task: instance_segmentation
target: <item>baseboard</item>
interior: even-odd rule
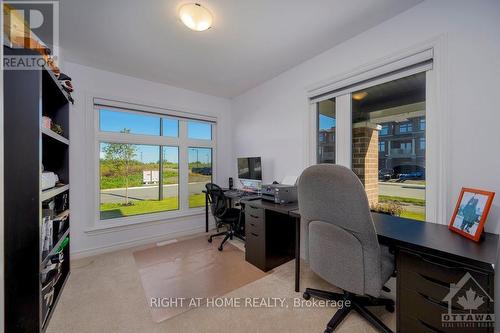
[[[77,251],[71,252],[71,260],[75,260],[98,255],[117,251],[138,246],[154,243],[162,241],[167,241],[175,238],[188,236],[193,234],[205,232],[205,226],[198,226],[200,227],[173,232],[167,233],[162,235],[158,235],[120,242],[115,243],[111,245]],[[216,227],[213,223],[208,226],[210,230]]]

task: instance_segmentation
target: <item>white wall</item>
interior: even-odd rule
[[[307,166],[308,106],[306,94],[307,87],[327,79],[353,70],[358,67],[440,36],[444,36],[446,55],[444,59],[446,70],[445,90],[438,98],[448,101],[449,110],[448,167],[448,192],[447,216],[450,217],[461,187],[475,187],[495,191],[498,195],[493,205],[486,227],[487,231],[500,233],[500,114],[496,100],[499,93],[500,63],[500,1],[438,0],[428,0],[393,18],[357,36],[249,91],[233,100],[233,146],[235,156],[263,156],[263,173],[265,182],[281,179],[285,174],[298,174]],[[496,300],[500,299],[500,288],[496,288]],[[495,281],[500,285],[500,273]],[[497,314],[500,309],[497,304]]]
[[[444,84],[447,89],[437,98],[448,99],[450,136],[448,144],[450,148],[448,177],[451,202],[447,208],[448,217],[451,213],[461,186],[477,187],[500,192],[500,177],[497,172],[500,166],[500,154],[496,153],[500,144],[498,128],[500,121],[500,112],[496,112],[495,98],[498,94],[498,80],[500,73],[500,1],[482,1],[429,0],[365,32],[253,89],[233,100],[233,146],[235,156],[251,155],[262,156],[264,181],[280,180],[285,174],[299,174],[307,164],[308,106],[306,91],[308,87],[324,80],[353,70],[358,67],[440,36],[444,36],[446,53],[447,80]],[[487,230],[499,233],[500,229],[500,198],[497,198],[486,226]],[[233,167],[233,176],[237,173]]]
[[[62,66],[63,72],[71,76],[75,87],[74,98],[76,102],[71,111],[70,124],[70,182],[72,253],[78,257],[136,244],[165,239],[186,233],[204,230],[204,214],[147,224],[140,224],[126,230],[101,232],[86,232],[94,223],[94,211],[92,206],[94,194],[90,188],[93,181],[88,162],[86,153],[94,138],[85,126],[87,113],[93,112],[92,105],[86,101],[91,97],[112,97],[118,100],[135,102],[147,105],[177,109],[217,117],[217,160],[216,182],[227,186],[227,180],[231,172],[230,100],[202,94],[166,85],[138,79],[71,63],[66,61]]]

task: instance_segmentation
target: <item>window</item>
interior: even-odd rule
[[[399,125],[399,133],[408,133],[412,132],[412,123],[410,122],[405,122],[400,124]]]
[[[412,142],[401,142],[400,145],[401,152],[404,154],[410,154],[412,150]]]
[[[417,142],[421,148],[423,142],[425,148],[425,137],[421,137],[421,132],[416,133],[412,132],[412,123],[419,124],[425,123],[425,95],[425,73],[419,73],[351,93],[352,125],[352,168],[364,185],[373,210],[385,212],[397,212],[402,217],[419,220],[425,220],[426,192],[425,166],[426,161],[425,150],[414,151]],[[397,124],[398,132],[391,135],[389,139],[385,137],[389,132],[389,124]],[[410,190],[404,183],[410,183],[416,187]]]
[[[426,141],[425,137],[421,137],[419,140],[419,145],[421,150],[425,150],[426,148]]]
[[[318,135],[317,150],[317,157],[318,163],[335,163],[335,132],[336,128],[335,107],[335,98],[330,100],[326,100],[318,103],[317,110],[317,131]]]
[[[384,136],[389,134],[389,124],[383,124],[381,125],[382,127],[379,133],[380,136]]]
[[[189,207],[192,208],[205,206],[205,197],[202,192],[206,183],[212,182],[212,148],[188,148],[189,174],[188,173],[189,196]]]
[[[380,141],[379,144],[379,152],[385,152],[385,141]]]
[[[215,124],[207,121],[196,121],[153,113],[112,108],[112,107],[96,105],[95,109],[99,119],[99,126],[96,139],[99,149],[99,213],[101,221],[157,213],[166,213],[204,206],[204,196],[202,192],[206,183],[212,181],[213,170],[212,159],[215,144],[212,131]]]
[[[99,119],[100,131],[107,132],[112,132],[145,135],[160,135],[160,117],[145,114],[120,112],[107,109],[101,109]]]
[[[212,138],[212,131],[211,124],[209,123],[198,122],[192,121],[188,121],[188,136],[190,139],[211,140]]]
[[[165,136],[174,137],[178,137],[179,135],[179,120],[176,119],[164,118],[162,120],[162,135]]]
[[[166,211],[178,209],[178,171],[167,178],[163,178],[163,183],[176,184],[166,192],[160,190],[160,146],[154,145],[137,145],[133,144],[104,142],[100,144],[100,159],[101,219],[106,219]],[[170,149],[174,155],[178,155],[178,147],[163,147],[163,149]],[[177,156],[174,156],[175,164],[178,169]]]
[[[421,118],[419,121],[419,126],[420,130],[425,130],[426,128],[426,123],[425,118]]]
[[[446,177],[440,177],[441,171],[445,166],[445,159],[441,151],[445,148],[445,140],[441,135],[448,126],[446,120],[446,112],[428,112],[428,110],[439,110],[438,98],[427,99],[427,93],[435,95],[435,88],[440,86],[441,66],[434,67],[434,56],[440,53],[434,50],[438,43],[431,43],[417,51],[402,52],[392,57],[387,57],[329,81],[318,82],[308,93],[311,105],[308,122],[315,125],[310,127],[308,152],[310,164],[317,162],[318,140],[312,140],[313,134],[317,137],[319,129],[314,120],[321,102],[334,99],[336,103],[335,116],[337,120],[336,127],[336,163],[351,168],[358,176],[364,185],[371,206],[378,210],[402,216],[404,218],[442,222],[446,214]],[[420,137],[425,137],[428,144],[433,146],[432,160],[426,156],[427,149],[420,149]],[[399,142],[406,140],[411,142],[412,151],[408,154],[401,150]],[[406,183],[415,184],[416,191],[410,191]],[[386,146],[379,145],[379,141],[384,141]],[[385,147],[385,153],[378,151]],[[397,209],[391,209],[398,205]]]

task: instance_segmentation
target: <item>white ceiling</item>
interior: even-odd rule
[[[191,1],[174,0],[61,0],[61,44],[66,60],[77,63],[218,96],[233,97],[342,42],[380,23],[417,4],[423,0],[198,0],[201,4],[210,9],[214,15],[214,27],[204,32],[194,32],[185,27],[176,16],[178,5]]]

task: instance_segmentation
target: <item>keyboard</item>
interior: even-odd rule
[[[225,195],[228,196],[238,197],[243,198],[247,200],[256,200],[252,198],[255,198],[260,199],[260,195],[257,194],[252,192],[239,190],[227,190],[229,191],[225,191]]]
[[[229,190],[224,192],[224,194],[227,196],[242,196],[241,191],[235,190]]]
[[[256,194],[252,195],[244,196],[243,199],[246,200],[252,201],[253,200],[258,200],[262,198],[260,195],[257,195]]]

